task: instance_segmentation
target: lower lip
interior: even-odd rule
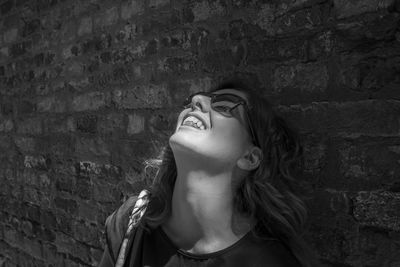
[[[199,129],[192,126],[184,125],[182,125],[178,128],[188,128],[193,129],[199,131],[205,131],[203,130]]]

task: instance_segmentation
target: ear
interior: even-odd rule
[[[262,158],[262,151],[259,147],[255,146],[253,146],[248,150],[238,159],[237,164],[237,165],[240,169],[250,171],[255,169],[260,165]]]

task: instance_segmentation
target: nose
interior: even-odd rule
[[[210,97],[202,95],[194,95],[192,99],[192,106],[197,109],[199,109],[203,112],[205,112],[209,111],[210,105]]]

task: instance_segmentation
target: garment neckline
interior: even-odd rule
[[[178,253],[186,257],[194,259],[208,259],[216,257],[226,253],[237,247],[241,245],[249,238],[251,234],[251,230],[234,243],[231,245],[223,249],[214,252],[199,254],[192,253],[184,250],[176,246],[173,242],[168,236],[162,228],[163,227],[159,226],[158,229],[161,235],[167,242],[170,246],[174,248],[177,252]]]

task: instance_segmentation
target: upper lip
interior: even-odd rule
[[[202,122],[206,129],[208,129],[209,128],[207,123],[205,122],[205,118],[204,120],[199,114],[192,112],[187,113],[184,117],[183,116],[182,123],[183,123],[187,117],[188,118],[190,116],[196,117],[198,119]]]

